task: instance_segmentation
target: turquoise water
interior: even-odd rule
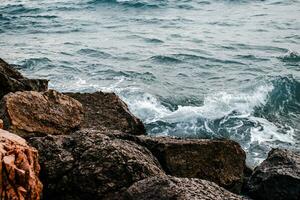
[[[239,142],[247,153],[249,165],[255,165],[265,158],[271,147],[279,147],[300,150],[300,4],[300,0],[269,0],[261,1],[239,0],[82,0],[2,0],[0,4],[0,57],[17,66],[25,74],[30,77],[51,79],[50,87],[62,91],[92,92],[97,90],[114,91],[129,105],[131,111],[144,121],[149,135],[171,135],[194,138],[229,138]]]

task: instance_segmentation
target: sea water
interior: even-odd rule
[[[0,57],[13,64],[27,76],[35,78],[45,78],[50,80],[50,87],[60,91],[91,92],[100,90],[116,92],[129,106],[130,110],[144,122],[149,135],[168,135],[189,138],[227,138],[239,142],[247,154],[247,161],[249,165],[255,166],[265,158],[269,149],[278,147],[300,151],[300,0],[137,0],[1,0],[0,5]]]

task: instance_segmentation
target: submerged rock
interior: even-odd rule
[[[50,136],[29,139],[31,144],[39,150],[40,156],[40,161],[42,168],[42,174],[41,178],[45,186],[44,195],[45,199],[54,199],[52,200],[67,199],[77,200],[84,199],[121,199],[121,194],[130,186],[135,182],[151,176],[159,175],[163,175],[164,173],[155,157],[145,148],[133,142],[115,138],[111,138],[106,135],[106,131],[81,130],[70,135]]]
[[[38,200],[41,198],[42,188],[42,184],[38,178],[39,174],[40,168],[38,161],[38,152],[33,148],[27,145],[26,141],[22,138],[18,136],[3,130],[0,130],[0,196],[0,200]]]
[[[9,92],[24,91],[31,91],[29,90],[38,91],[46,91],[48,88],[48,80],[42,79],[28,79],[22,76],[21,73],[16,70],[11,66],[3,60],[0,57],[0,99],[5,95],[9,93]]]
[[[141,120],[136,117],[130,112],[126,103],[121,100],[115,93],[110,93],[96,92],[94,93],[65,93],[81,102],[84,108],[85,112],[85,119],[83,125],[84,128],[103,129],[101,128],[105,127],[112,130],[116,130],[137,135],[146,134],[145,128]]]
[[[268,153],[268,158],[264,161],[257,167],[255,169],[248,183],[247,188],[249,195],[255,199],[274,200],[300,200],[300,154],[291,152],[292,151],[277,149],[273,149]]]
[[[241,200],[246,198],[237,195],[229,192],[214,183],[204,180],[192,178],[178,178],[170,176],[155,176],[140,181],[134,184],[126,191],[125,195],[125,199],[132,200],[201,200],[223,200],[227,199],[234,200]]]
[[[46,92],[40,92],[30,91],[11,93],[7,95],[1,100],[0,115],[4,122],[4,128],[23,137],[39,136],[43,136],[46,134],[67,134],[80,128],[80,124],[83,119],[83,109],[81,104],[76,100],[68,96],[59,93],[53,90],[50,90]]]

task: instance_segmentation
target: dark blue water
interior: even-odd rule
[[[51,79],[50,87],[62,91],[90,92],[100,90],[117,92],[127,102],[132,112],[142,119],[150,135],[172,135],[195,138],[228,138],[238,141],[247,152],[249,164],[254,165],[266,157],[266,153],[273,147],[280,147],[300,150],[300,0],[269,0],[261,1],[239,0],[69,0],[2,0],[0,4],[0,57],[16,65],[26,76]]]

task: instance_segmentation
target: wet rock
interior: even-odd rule
[[[300,200],[300,154],[291,152],[291,151],[279,149],[273,149],[268,153],[268,158],[264,161],[257,167],[255,169],[249,181],[247,186],[248,194],[255,199],[274,200]]]
[[[151,176],[159,175],[163,175],[164,173],[155,157],[145,148],[133,142],[115,138],[111,138],[106,135],[106,131],[81,130],[69,135],[49,136],[29,139],[30,143],[39,150],[40,156],[40,161],[42,169],[42,174],[41,178],[45,188],[44,193],[45,199],[54,199],[52,200],[67,199],[77,200],[84,199],[121,199],[121,194],[130,186],[135,182]]]
[[[16,70],[10,65],[0,58],[0,99],[5,95],[11,92],[31,90],[36,91],[46,91],[48,88],[48,80],[42,79],[28,79],[24,77]]]
[[[78,101],[67,96],[59,93],[53,90],[50,90],[46,92],[40,92],[30,91],[11,93],[3,97],[0,104],[0,118],[2,118],[4,122],[4,128],[23,137],[42,136],[46,134],[67,134],[80,128],[80,124],[83,119],[83,110],[82,106]]]
[[[42,184],[38,178],[39,174],[40,168],[38,161],[38,152],[33,148],[27,145],[26,141],[22,138],[18,136],[3,130],[0,130],[0,196],[0,200],[39,200],[41,197],[42,188]]]
[[[110,93],[96,92],[94,93],[65,93],[81,102],[84,108],[85,118],[83,125],[84,128],[88,128],[99,129],[105,127],[112,130],[118,130],[126,133],[130,133],[136,135],[146,134],[145,128],[141,120],[136,117],[130,112],[126,103],[121,100],[115,93]]]
[[[125,195],[125,199],[132,200],[201,200],[222,200],[226,199],[235,200],[247,199],[245,198],[229,192],[214,183],[204,180],[192,178],[178,178],[170,176],[155,176],[140,181],[134,184],[126,191]]]
[[[155,137],[139,136],[138,139],[126,136],[128,140],[133,140],[149,149],[159,161],[167,174],[179,177],[198,178],[208,180],[214,182],[223,187],[235,193],[240,193],[242,186],[246,155],[238,143],[228,140],[216,140],[194,139],[180,139],[168,137]]]

